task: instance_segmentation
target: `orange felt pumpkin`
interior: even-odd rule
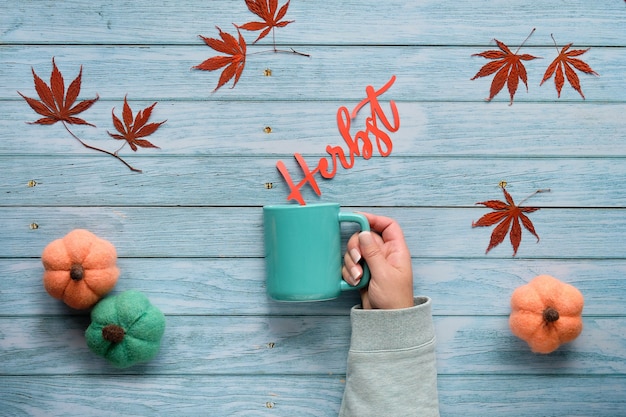
[[[116,248],[108,241],[100,238],[87,230],[75,229],[62,238],[52,242],[45,247],[41,257],[44,268],[43,282],[46,290],[52,297],[63,300],[68,306],[77,309],[84,309],[92,307],[105,295],[112,290],[116,283],[119,275],[119,270],[116,266]]]
[[[578,289],[549,275],[541,275],[536,277],[527,284],[517,288],[513,293],[511,299],[511,312],[509,320],[509,325],[513,334],[527,342],[533,352],[546,354],[555,350],[562,344],[572,341],[581,333],[583,325],[581,316],[584,303],[584,298]]]

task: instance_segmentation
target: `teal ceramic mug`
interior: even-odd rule
[[[369,224],[365,216],[355,213],[341,212],[339,204],[326,203],[324,204],[263,206],[267,293],[272,299],[280,301],[319,301],[332,299],[338,297],[342,291],[363,288],[369,283],[369,270],[364,263],[364,273],[358,286],[353,286],[344,281],[341,275],[343,251],[341,247],[341,222],[353,222],[358,223],[362,231],[370,231]]]

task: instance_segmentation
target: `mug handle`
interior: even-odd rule
[[[366,217],[360,214],[355,213],[343,212],[339,212],[338,217],[339,222],[354,222],[360,224],[361,231],[370,231],[370,226],[368,221]],[[370,277],[370,273],[369,268],[365,262],[363,264],[363,275],[360,282],[355,286],[353,286],[344,280],[341,280],[341,291],[359,289],[363,288],[368,285]]]

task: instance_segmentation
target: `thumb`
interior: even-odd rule
[[[387,262],[378,243],[374,238],[371,232],[365,230],[358,235],[361,253],[368,265],[372,274],[376,274],[378,271],[385,270]]]

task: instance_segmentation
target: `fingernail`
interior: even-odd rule
[[[355,248],[354,247],[351,251],[350,249],[350,255],[354,263],[358,263],[361,259],[361,255],[359,251]]]
[[[355,266],[351,268],[350,271],[351,276],[355,282],[354,286],[355,284],[356,286],[359,282],[361,277],[361,272],[359,268]]]
[[[366,231],[359,233],[359,243],[364,246],[367,246],[372,244],[373,243],[373,239],[371,233],[372,232]]]

